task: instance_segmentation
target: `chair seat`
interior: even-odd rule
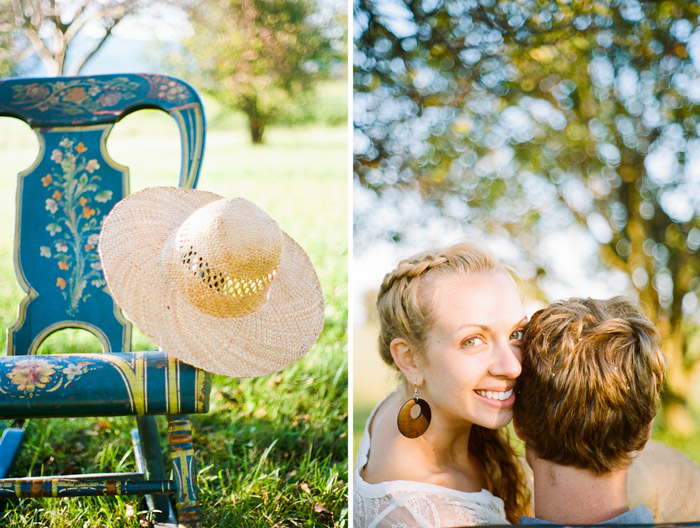
[[[56,354],[36,356],[9,356],[0,358],[0,418],[8,419],[19,418],[109,416],[206,413],[209,405],[210,377],[207,373],[177,360],[160,351],[106,354]]]

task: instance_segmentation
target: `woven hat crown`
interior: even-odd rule
[[[214,201],[196,210],[168,238],[161,255],[167,277],[191,303],[207,314],[219,317],[242,317],[259,309],[267,300],[270,286],[276,275],[282,253],[283,237],[280,227],[270,216],[253,203],[241,198],[233,198]]]

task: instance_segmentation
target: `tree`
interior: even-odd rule
[[[203,76],[205,88],[228,107],[242,111],[247,116],[252,140],[255,144],[262,142],[266,125],[286,106],[309,93],[315,82],[328,72],[328,66],[339,53],[337,44],[345,35],[329,32],[329,21],[317,20],[318,7],[313,0],[223,0],[218,2],[195,2],[189,6],[188,11],[195,30],[194,35],[186,44],[196,59],[195,67]]]
[[[0,74],[4,69],[9,71],[18,64],[35,53],[50,76],[61,75],[74,75],[80,72],[102,47],[111,36],[114,29],[120,22],[154,3],[134,0],[0,0],[0,45]],[[99,26],[104,33],[71,68],[67,68],[66,58],[73,49],[76,38],[89,26]]]
[[[11,37],[12,25],[8,22],[9,18],[6,14],[12,6],[5,0],[0,0],[0,77],[3,77],[9,73],[14,66],[14,56],[12,48],[13,42]]]
[[[695,168],[700,155],[699,26],[700,4],[679,1],[587,0],[524,2],[514,0],[469,2],[447,0],[429,4],[413,0],[389,13],[386,3],[358,0],[354,13],[360,36],[355,42],[356,138],[355,176],[359,190],[397,203],[417,195],[434,214],[481,226],[485,233],[507,233],[526,250],[542,275],[548,268],[538,254],[538,241],[550,230],[577,224],[588,228],[597,240],[601,262],[608,268],[625,272],[660,331],[668,364],[668,383],[663,395],[667,418],[675,427],[688,428],[688,416],[681,406],[688,401],[691,381],[700,374],[700,356],[693,345],[699,323],[700,172]],[[397,223],[377,234],[370,214],[356,213],[356,232],[400,238],[407,224]]]

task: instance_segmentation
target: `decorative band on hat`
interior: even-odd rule
[[[189,251],[181,255],[182,263],[187,271],[192,272],[193,276],[198,276],[202,282],[212,290],[235,297],[240,297],[256,294],[265,290],[275,278],[279,267],[279,264],[265,275],[254,278],[246,278],[241,276],[235,277],[211,269],[201,256],[197,257],[197,252],[191,247]]]

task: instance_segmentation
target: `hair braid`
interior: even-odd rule
[[[420,301],[421,279],[429,271],[448,263],[449,259],[444,254],[426,251],[400,262],[396,269],[385,276],[379,291],[377,305],[380,322],[379,348],[382,359],[389,365],[396,368],[390,350],[391,341],[398,336],[402,336],[419,349],[423,348],[429,325],[429,321]]]
[[[445,263],[448,262],[448,258],[443,255],[433,255],[429,253],[423,253],[411,258],[401,261],[396,269],[386,275],[383,280],[379,294],[380,297],[396,283],[402,280],[415,278],[428,270]]]
[[[507,520],[513,524],[517,524],[521,516],[532,514],[530,502],[531,496],[530,490],[525,481],[525,476],[522,466],[512,445],[506,428],[496,429],[489,429],[473,424],[470,434],[470,451],[480,458],[490,482],[492,492],[503,500]]]

